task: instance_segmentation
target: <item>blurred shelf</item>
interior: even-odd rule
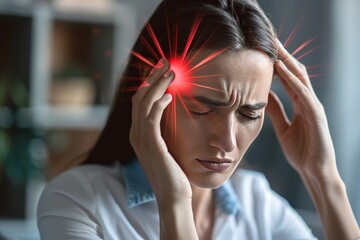
[[[131,8],[126,3],[114,1],[107,11],[69,11],[55,7],[50,1],[40,0],[28,1],[30,4],[16,4],[14,0],[0,1],[0,27],[1,31],[0,68],[0,134],[9,143],[5,158],[16,171],[23,171],[24,165],[44,169],[46,161],[50,161],[46,146],[47,134],[52,131],[67,131],[78,135],[71,151],[81,149],[87,151],[97,135],[98,130],[102,128],[108,115],[111,97],[114,93],[124,64],[129,55],[136,33],[136,16]],[[33,189],[41,189],[41,184],[37,187],[32,187],[28,183],[34,175],[15,183],[11,182],[9,176],[2,174],[5,180],[0,187],[0,211],[0,226],[0,240],[3,236],[7,239],[39,239],[36,224],[34,219],[37,201],[40,192]],[[57,147],[62,140],[60,135],[54,141]],[[80,143],[79,139],[88,141],[88,145]],[[19,221],[7,218],[25,218]],[[69,159],[75,156],[68,154]],[[63,44],[65,39],[69,44]],[[54,149],[53,156],[57,154]],[[9,144],[16,141],[15,145]],[[55,149],[61,151],[65,149]]]
[[[31,17],[33,14],[34,10],[34,6],[33,5],[25,4],[27,5],[12,4],[1,2],[0,3],[0,15],[4,15],[17,16]]]
[[[16,39],[15,44],[12,40],[7,41],[6,49],[0,50],[0,64],[4,63],[5,69],[0,65],[0,75],[9,70],[13,73],[25,73],[19,77],[28,90],[29,102],[27,107],[19,110],[17,115],[24,116],[32,116],[30,122],[38,128],[97,129],[102,127],[107,116],[110,100],[122,70],[123,63],[126,61],[136,34],[136,27],[135,15],[130,7],[124,3],[120,3],[116,1],[108,1],[109,5],[99,9],[87,6],[83,12],[79,7],[79,3],[74,9],[47,1],[31,1],[27,4],[19,4],[9,1],[0,3],[0,25],[5,31],[7,39]],[[65,82],[78,77],[85,78],[92,84],[90,88],[94,89],[92,106],[80,107],[67,104],[63,105],[57,104],[51,98],[53,94],[54,79],[58,83]],[[63,75],[68,73],[70,68],[71,72],[81,71],[83,75]],[[61,37],[71,43],[64,47]],[[23,64],[19,66],[18,61],[26,61],[27,65]],[[54,66],[54,61],[60,62],[60,66]],[[71,96],[76,96],[73,91]],[[13,29],[20,29],[14,32]],[[66,93],[62,95],[67,97]]]
[[[32,109],[30,114],[32,115],[34,122],[34,126],[49,129],[59,129],[63,128],[68,129],[77,129],[81,130],[86,129],[101,129],[105,123],[106,118],[108,113],[108,107],[104,106],[95,106],[91,107],[48,107]],[[22,111],[30,111],[25,109]]]

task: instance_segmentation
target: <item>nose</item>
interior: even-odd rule
[[[220,149],[224,152],[232,152],[235,148],[237,144],[236,137],[236,131],[235,127],[236,121],[233,116],[227,116],[226,118],[220,119],[214,123],[211,130],[211,134],[209,140],[209,144]]]

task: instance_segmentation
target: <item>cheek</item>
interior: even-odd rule
[[[252,143],[257,137],[259,134],[261,130],[263,125],[264,117],[260,117],[262,118],[260,119],[255,122],[249,124],[245,123],[239,123],[238,126],[236,137],[238,145],[238,149],[239,148],[241,152],[245,152]]]

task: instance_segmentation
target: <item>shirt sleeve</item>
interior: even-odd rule
[[[95,208],[94,200],[95,196],[91,187],[85,176],[71,170],[64,173],[49,183],[44,190],[40,198],[37,211],[37,221],[41,239],[45,240],[49,239],[53,240],[82,239],[103,239],[101,229],[94,216]]]
[[[310,229],[301,217],[290,205],[286,200],[270,188],[269,184],[264,175],[260,174],[258,185],[259,189],[258,190],[262,191],[262,196],[264,216],[272,234],[272,239],[277,240],[310,240],[317,239],[312,233]]]

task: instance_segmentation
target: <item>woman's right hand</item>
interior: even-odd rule
[[[163,58],[157,64],[150,73],[138,90],[133,96],[132,101],[132,124],[130,132],[130,141],[150,183],[155,194],[159,206],[159,210],[168,208],[175,204],[184,202],[191,203],[192,192],[190,183],[186,176],[178,164],[169,152],[166,144],[161,134],[160,122],[165,108],[169,105],[172,100],[171,94],[165,94],[166,90],[174,78],[174,72],[169,70],[170,66],[169,62]]]

